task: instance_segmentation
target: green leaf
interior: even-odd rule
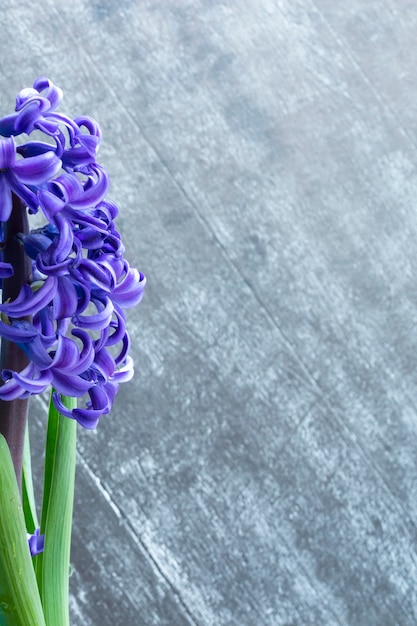
[[[47,441],[47,457],[45,463],[45,486],[42,516],[44,523],[45,544],[40,567],[42,580],[41,589],[42,602],[47,626],[69,626],[69,587],[70,553],[76,458],[76,421],[59,414],[51,401],[49,412],[49,419]],[[65,397],[63,399],[66,406],[71,409],[76,407],[76,399]],[[55,446],[52,445],[55,437]]]
[[[56,449],[59,414],[53,403],[52,397],[53,391],[51,389],[48,417],[45,456],[44,475],[43,498],[41,517],[41,531],[42,533],[45,527],[48,507],[51,484],[52,480],[55,461],[55,453]]]
[[[40,530],[41,534],[45,534],[45,529],[48,509],[49,499],[55,459],[55,455],[59,414],[54,405],[52,400],[53,388],[50,395],[46,441],[45,456],[43,493]],[[43,597],[43,552],[35,557],[35,568],[38,585],[41,597]]]
[[[22,497],[23,509],[27,531],[32,534],[39,525],[37,517],[32,476],[29,434],[28,423],[26,427],[24,447],[23,457],[22,478]]]
[[[0,434],[0,625],[5,626],[46,626],[27,540],[26,527],[13,465],[6,440]]]

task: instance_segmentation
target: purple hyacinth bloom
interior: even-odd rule
[[[12,192],[22,200],[31,213],[40,213],[46,221],[42,227],[17,235],[33,271],[15,298],[0,305],[0,337],[19,346],[30,362],[22,371],[3,370],[1,374],[0,399],[6,400],[23,399],[52,387],[54,403],[61,413],[76,420],[87,428],[94,428],[102,415],[110,411],[120,383],[130,380],[133,374],[133,363],[128,353],[130,345],[126,324],[125,310],[139,303],[143,295],[146,280],[143,274],[130,266],[124,257],[124,245],[114,223],[119,209],[105,198],[108,188],[108,177],[105,171],[95,160],[102,133],[95,121],[85,116],[72,119],[56,111],[62,99],[62,91],[46,78],[39,78],[32,88],[22,90],[17,98],[15,113],[0,119],[0,235],[12,211]],[[65,407],[61,396],[72,396],[80,399],[80,406],[72,410]],[[0,279],[10,278],[13,273],[13,264],[0,262]],[[29,141],[18,146],[14,138],[21,134],[29,135]],[[37,141],[31,141],[30,136],[36,130]],[[38,141],[43,132],[45,141]]]

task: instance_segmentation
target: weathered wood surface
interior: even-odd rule
[[[371,626],[416,625],[417,619],[417,66],[415,55],[417,4],[408,1],[248,0],[228,2],[196,0],[45,0],[40,3],[1,3],[1,112],[8,112],[17,91],[45,73],[65,90],[65,111],[93,115],[103,128],[102,158],[112,178],[111,196],[121,207],[120,225],[130,260],[148,274],[147,298],[130,316],[137,377],[122,389],[112,415],[103,419],[95,433],[80,432],[71,587],[73,626],[155,625],[242,626]],[[44,404],[37,398],[32,419],[34,446],[40,456]]]

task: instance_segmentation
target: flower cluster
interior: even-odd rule
[[[124,247],[114,222],[119,209],[105,198],[108,187],[108,175],[95,160],[102,133],[95,121],[85,116],[72,119],[56,111],[63,95],[62,91],[47,78],[38,78],[32,88],[22,90],[17,96],[15,112],[0,119],[0,245],[4,238],[5,227],[13,210],[13,195],[19,197],[29,213],[43,216],[45,223],[40,227],[18,235],[25,254],[31,260],[31,273],[16,298],[0,305],[0,337],[18,345],[28,358],[28,365],[21,371],[3,370],[1,376],[0,399],[12,400],[43,392],[50,384],[54,389],[53,401],[58,410],[88,428],[94,428],[101,415],[109,412],[120,382],[129,380],[133,374],[132,361],[128,354],[129,338],[126,328],[125,309],[140,302],[145,285],[145,276],[130,266],[124,257]],[[14,275],[13,264],[2,261],[0,265],[0,278],[7,279]],[[64,405],[62,395],[80,398],[79,407],[69,411]]]

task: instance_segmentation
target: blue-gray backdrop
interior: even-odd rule
[[[62,110],[71,115],[90,114],[101,124],[104,139],[99,155],[111,176],[110,196],[120,207],[119,227],[124,237],[129,261],[148,275],[147,293],[140,307],[129,314],[136,379],[121,390],[112,414],[103,418],[96,432],[80,432],[71,579],[71,610],[73,626],[346,626],[415,626],[417,619],[417,75],[416,51],[417,4],[408,0],[82,0],[0,1],[0,115],[11,112],[16,92],[46,74],[66,92]],[[45,398],[33,400],[31,424],[37,478],[41,471]]]

